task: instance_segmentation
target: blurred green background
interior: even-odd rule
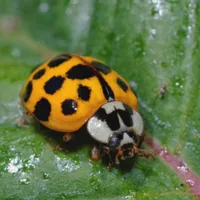
[[[130,82],[138,95],[140,102],[140,110],[144,118],[148,136],[153,138],[169,151],[183,159],[198,176],[200,176],[200,135],[199,131],[200,125],[200,69],[199,58],[200,48],[199,44],[200,38],[200,2],[196,0],[108,0],[61,0],[57,1],[33,0],[24,0],[6,1],[0,0],[0,199],[6,200],[65,199],[100,199],[151,200],[168,199],[179,200],[193,199],[186,184],[158,157],[154,159],[137,159],[132,168],[127,171],[116,167],[111,173],[101,161],[94,163],[89,160],[90,144],[83,145],[76,151],[54,153],[52,150],[58,143],[48,130],[44,130],[36,123],[23,127],[16,126],[16,121],[21,117],[21,112],[18,106],[20,88],[34,66],[48,58],[59,53],[73,53],[93,56],[103,61],[117,71]],[[167,85],[168,91],[162,99],[159,95],[159,90],[163,85]],[[144,144],[144,149],[149,147]]]

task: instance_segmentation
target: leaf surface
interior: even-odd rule
[[[18,106],[20,89],[33,67],[50,57],[59,53],[68,52],[93,56],[103,61],[117,71],[129,81],[138,95],[140,103],[140,110],[143,116],[148,135],[173,154],[185,161],[193,172],[199,177],[200,171],[200,140],[199,127],[200,92],[199,40],[199,30],[200,8],[199,2],[192,0],[185,0],[181,1],[173,0],[162,1],[158,0],[146,1],[133,0],[121,1],[114,0],[106,1],[97,0],[45,1],[34,0],[29,1],[21,0],[11,1],[0,1],[0,92],[0,199],[44,199],[127,199],[156,199],[185,200],[194,199],[187,184],[167,165],[157,156],[155,160],[151,159],[137,159],[132,168],[114,168],[112,172],[108,170],[105,164],[100,161],[94,163],[89,160],[91,145],[87,143],[74,151],[55,152],[51,151],[58,143],[57,137],[34,122],[22,128],[16,125],[22,113]],[[168,86],[165,95],[161,98],[159,91],[164,85]],[[143,148],[150,148],[145,143]]]

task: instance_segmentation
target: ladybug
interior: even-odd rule
[[[100,61],[92,57],[67,54],[62,54],[45,62],[33,70],[21,90],[20,95],[21,101],[23,106],[29,115],[33,116],[37,120],[46,127],[52,130],[65,133],[63,138],[66,142],[70,140],[74,132],[85,126],[88,133],[99,145],[93,148],[91,156],[92,160],[98,160],[102,152],[109,155],[114,153],[114,163],[119,164],[121,160],[137,155],[146,157],[152,154],[139,148],[145,134],[144,131],[143,121],[138,111],[138,101],[136,95],[132,90],[127,82],[116,72]]]

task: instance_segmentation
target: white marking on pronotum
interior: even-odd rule
[[[144,126],[143,125],[143,121],[139,113],[133,110],[132,121],[133,119],[133,128],[132,126],[133,129],[136,133],[137,134],[140,136],[142,135]]]
[[[134,143],[133,137],[132,139],[126,132],[123,134],[123,139],[121,140],[120,145],[123,146],[125,144]]]
[[[108,143],[108,140],[110,136],[112,133],[111,129],[110,129],[105,121],[104,122],[98,119],[94,116],[95,117],[90,118],[89,122],[88,120],[87,128],[90,135],[95,139],[100,142],[104,143]]]
[[[123,122],[123,121],[119,115],[118,116],[120,126],[118,130],[114,131],[111,130],[107,124],[106,121],[103,121],[94,116],[88,120],[87,127],[87,129],[90,135],[96,140],[102,143],[108,143],[109,139],[112,134],[125,132],[131,130],[129,129],[133,129],[136,134],[140,136],[142,135],[143,131],[143,122],[141,117],[139,113],[134,110],[133,109],[133,113],[131,117],[133,122],[133,127],[127,127]],[[115,111],[115,109],[125,110],[124,106],[122,102],[114,101],[116,102],[110,102],[102,106],[103,110],[104,108],[107,115],[108,115],[114,111]],[[133,143],[133,139],[129,139],[131,138],[126,133],[124,136],[123,143],[127,141],[129,141],[132,143]],[[115,123],[117,122],[113,122],[111,123]]]

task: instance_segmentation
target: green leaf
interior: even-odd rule
[[[167,165],[157,156],[155,160],[151,159],[136,159],[133,166],[129,169],[125,166],[121,168],[117,167],[110,172],[105,164],[100,161],[91,163],[90,158],[91,145],[87,143],[74,150],[52,152],[53,148],[58,145],[61,137],[41,127],[35,122],[23,127],[16,126],[22,114],[19,108],[19,90],[34,66],[59,52],[69,52],[96,57],[111,66],[129,81],[138,95],[140,103],[140,110],[144,118],[148,136],[153,138],[169,151],[183,159],[194,173],[199,177],[200,173],[200,136],[199,132],[200,126],[199,104],[200,98],[200,70],[199,61],[200,7],[199,2],[190,0],[179,1],[175,0],[162,1],[158,0],[129,0],[123,1],[111,0],[107,1],[97,0],[68,0],[64,1],[20,0],[12,1],[0,1],[0,50],[1,54],[0,65],[0,192],[0,199],[34,199],[106,199],[124,199],[128,200],[139,199],[166,199],[180,200],[194,199],[184,181]],[[168,86],[164,96],[159,96],[159,90],[164,85]],[[144,148],[149,148],[145,143]]]

